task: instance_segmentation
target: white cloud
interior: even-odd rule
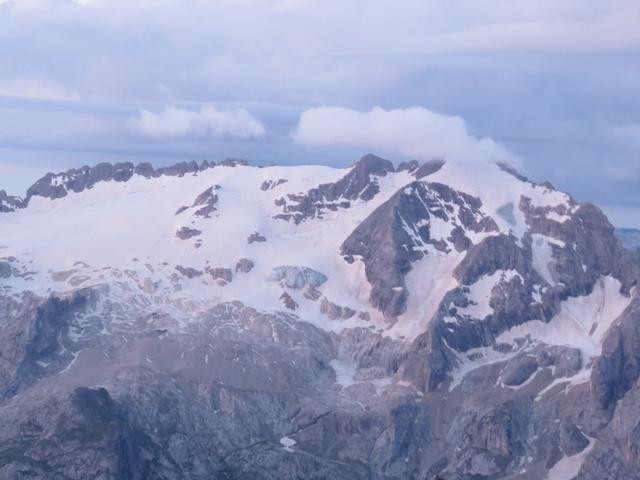
[[[364,112],[338,107],[319,107],[303,111],[293,136],[298,141],[315,145],[345,145],[374,150],[392,151],[420,160],[428,160],[434,158],[442,158],[460,161],[516,161],[515,156],[489,138],[480,139],[470,135],[462,118],[440,114],[421,107],[413,107],[405,109],[385,110],[379,106]]]
[[[143,109],[138,116],[128,120],[130,125],[145,136],[155,137],[179,138],[181,137],[250,139],[264,136],[266,132],[262,123],[245,109],[238,109],[222,111],[212,106],[205,106],[198,110],[189,110],[173,107],[167,107],[159,113],[154,113]]]

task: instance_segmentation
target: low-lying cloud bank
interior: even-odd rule
[[[293,136],[297,141],[314,145],[341,145],[359,147],[369,150],[379,150],[394,152],[420,160],[428,160],[434,158],[443,158],[456,161],[474,162],[483,161],[517,163],[516,156],[490,138],[476,138],[469,133],[463,119],[459,117],[440,114],[421,107],[387,110],[377,106],[368,111],[358,111],[340,107],[319,107],[306,110],[301,115]]]
[[[212,106],[205,106],[198,110],[190,110],[173,107],[167,107],[159,113],[154,113],[143,109],[137,117],[129,119],[130,126],[143,135],[156,138],[208,138],[247,139],[262,137],[266,132],[264,124],[245,109],[219,110]]]

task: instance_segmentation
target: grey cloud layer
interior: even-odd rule
[[[440,145],[421,145],[406,132],[386,133],[367,146],[350,126],[350,140],[296,143],[290,135],[305,110],[332,104],[353,112],[371,112],[360,120],[372,122],[372,107],[379,105],[389,116],[416,106],[448,116],[465,118],[468,138],[489,138],[525,160],[522,168],[536,179],[548,178],[577,196],[626,213],[640,208],[635,186],[639,172],[640,77],[640,3],[635,0],[558,0],[553,2],[449,0],[405,0],[401,2],[324,0],[135,0],[0,0],[0,165],[20,165],[20,176],[0,186],[18,191],[49,163],[54,167],[125,158],[161,162],[205,157],[244,156],[259,162],[302,162],[347,163],[364,150],[381,148],[407,155],[442,150]],[[301,126],[317,117],[321,110],[303,116]],[[307,134],[319,138],[327,127]],[[620,213],[621,223],[631,217]]]

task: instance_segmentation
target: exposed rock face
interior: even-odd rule
[[[283,184],[287,182],[287,179],[279,178],[281,179],[273,180],[266,180],[261,184],[260,189],[263,191],[267,191],[275,188],[278,186]]]
[[[179,273],[188,278],[194,278],[202,275],[204,273],[203,272],[194,268],[190,267],[186,267],[179,265],[178,264],[175,268]]]
[[[245,166],[249,165],[248,161],[243,159],[226,159],[218,163],[219,166],[228,167]]]
[[[220,267],[216,267],[212,268],[207,268],[206,270],[209,275],[214,279],[223,281],[227,283],[232,281],[233,277],[233,273],[230,268]]]
[[[591,381],[594,396],[604,408],[609,408],[637,383],[640,372],[640,301],[636,298],[623,315],[617,327],[611,331],[604,342],[602,356],[597,359],[592,372]]]
[[[218,196],[213,192],[219,188],[218,186],[212,186],[197,196],[192,205],[192,208],[196,209],[193,215],[208,218],[210,218],[211,214],[217,210],[216,205],[218,202]]]
[[[320,311],[331,319],[334,320],[343,320],[351,318],[355,315],[356,311],[348,307],[339,306],[332,302],[330,302],[326,297],[321,300],[320,306]]]
[[[8,195],[5,190],[0,190],[0,212],[10,212],[15,211],[15,209],[23,207],[23,202],[21,198],[14,196]]]
[[[248,236],[247,241],[247,243],[250,244],[258,242],[264,242],[266,241],[266,237],[265,237],[261,234],[258,232],[253,232]]]
[[[81,192],[87,189],[91,189],[95,184],[106,181],[127,182],[134,174],[147,178],[166,176],[182,176],[199,172],[215,166],[215,164],[205,161],[199,165],[195,162],[182,162],[169,166],[155,169],[151,164],[146,162],[135,165],[129,162],[112,163],[101,163],[91,167],[87,166],[71,169],[65,172],[56,174],[48,173],[28,189],[25,201],[20,207],[26,206],[33,195],[53,199],[64,197],[70,192]],[[3,196],[0,192],[0,204]]]
[[[299,305],[287,292],[283,292],[281,296],[279,297],[285,307],[289,310],[296,311],[294,310],[298,309]]]
[[[236,273],[240,272],[243,273],[248,273],[252,270],[254,266],[254,262],[250,259],[244,258],[241,259],[237,261],[235,269]]]
[[[304,194],[296,195],[291,194],[278,200],[276,204],[282,207],[284,213],[277,215],[276,218],[293,221],[297,224],[307,219],[320,218],[327,212],[350,207],[351,202],[359,200],[366,201],[371,200],[380,190],[377,181],[377,177],[383,177],[394,170],[393,164],[389,161],[370,154],[361,158],[343,178],[334,183],[320,185]]]
[[[444,160],[436,159],[427,162],[412,170],[414,177],[419,180],[428,176],[440,170],[445,164]]]
[[[318,287],[327,281],[327,277],[323,274],[307,267],[291,266],[277,266],[273,271],[269,278],[270,281],[281,282],[285,287],[295,289],[301,289],[307,286],[314,287]]]
[[[201,230],[195,229],[188,227],[180,227],[176,232],[176,237],[182,240],[186,240],[196,236],[199,236],[202,232]]]
[[[347,261],[353,262],[355,258],[361,258],[365,265],[367,278],[373,287],[370,298],[372,306],[379,309],[389,317],[395,317],[405,312],[408,293],[404,280],[411,267],[412,263],[431,253],[467,250],[472,243],[466,232],[477,233],[497,231],[494,221],[480,212],[480,200],[460,192],[455,191],[444,185],[433,183],[413,182],[399,191],[364,220],[342,244],[341,251]],[[440,221],[446,224],[445,230],[441,230]]]
[[[11,264],[8,262],[4,261],[0,261],[0,278],[8,278],[12,275],[12,271]]]

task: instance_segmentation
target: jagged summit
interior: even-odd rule
[[[126,182],[135,175],[147,178],[156,178],[164,176],[173,176],[180,177],[190,174],[195,174],[216,166],[215,162],[205,160],[199,163],[194,161],[186,162],[181,162],[168,166],[154,168],[150,162],[144,162],[136,164],[129,162],[110,163],[106,162],[100,163],[92,167],[86,166],[70,169],[65,172],[55,173],[48,173],[28,188],[25,200],[21,206],[26,206],[32,197],[37,196],[53,199],[64,197],[70,192],[78,193],[91,188],[98,183],[107,181]],[[225,167],[248,166],[248,161],[237,159],[226,159],[216,165]]]
[[[155,168],[148,164],[102,164],[44,176],[29,189],[25,201],[0,192],[0,318],[5,333],[0,348],[0,444],[22,445],[4,456],[0,474],[28,471],[37,478],[63,470],[56,457],[88,479],[100,475],[86,458],[99,457],[110,473],[124,465],[123,450],[147,459],[155,475],[171,478],[268,478],[303,478],[320,468],[331,479],[352,478],[539,479],[594,469],[604,460],[616,462],[617,479],[635,478],[635,459],[618,445],[635,445],[636,429],[619,421],[639,397],[638,286],[640,267],[636,253],[622,247],[609,221],[597,207],[579,203],[550,184],[536,184],[503,165],[466,165],[442,161],[393,163],[368,154],[347,169],[318,166],[272,166],[257,168],[238,160]],[[33,463],[44,442],[53,442],[56,456]],[[63,418],[77,419],[75,436],[62,427]],[[92,418],[112,426],[96,436]],[[16,433],[36,424],[26,441]]]

